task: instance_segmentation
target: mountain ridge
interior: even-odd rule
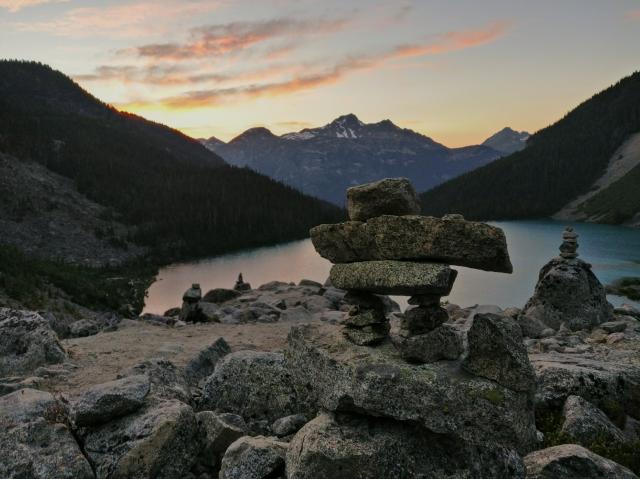
[[[505,154],[486,145],[473,145],[457,148],[449,148],[426,135],[397,125],[388,119],[373,123],[364,123],[353,112],[338,117],[323,126],[277,135],[264,127],[256,127],[246,130],[225,143],[214,137],[200,141],[232,165],[248,167],[311,195],[339,205],[344,204],[344,190],[350,186],[389,177],[407,176],[419,191],[423,191],[450,178],[490,162]]]

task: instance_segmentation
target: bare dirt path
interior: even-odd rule
[[[48,380],[45,387],[53,392],[71,392],[92,385],[116,379],[119,373],[147,359],[160,357],[170,360],[182,367],[201,350],[214,342],[217,338],[222,337],[226,340],[234,351],[245,349],[268,351],[282,350],[286,344],[287,335],[291,326],[304,323],[303,321],[287,322],[238,324],[238,325],[215,323],[189,325],[179,328],[154,325],[139,321],[124,320],[117,331],[81,338],[67,339],[62,342],[71,359],[61,369],[63,373],[52,377]]]

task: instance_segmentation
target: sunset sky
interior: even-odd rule
[[[339,115],[352,112],[368,123],[388,118],[401,126],[417,130],[451,147],[477,143],[505,126],[532,132],[554,121],[589,96],[640,68],[640,0],[433,0],[396,1],[278,0],[134,0],[110,1],[51,0],[0,0],[0,57],[39,60],[65,72],[103,101],[182,130],[193,137],[214,135],[226,141],[252,126],[266,126],[277,134],[325,124]]]

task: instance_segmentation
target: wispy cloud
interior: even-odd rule
[[[352,73],[377,67],[391,61],[415,57],[421,57],[442,54],[474,47],[493,42],[506,34],[509,24],[504,22],[498,22],[481,29],[448,32],[438,36],[427,42],[407,45],[400,45],[376,55],[350,56],[331,67],[292,75],[285,79],[271,82],[209,89],[192,90],[179,95],[168,97],[158,101],[139,101],[118,105],[121,109],[132,110],[157,107],[173,109],[187,109],[214,106],[227,101],[284,95],[337,83]]]
[[[640,9],[638,10],[633,10],[626,13],[625,18],[628,20],[636,21],[640,21]]]
[[[0,0],[0,8],[3,8],[11,12],[16,12],[24,8],[50,3],[62,3],[70,0]]]
[[[115,37],[135,37],[161,33],[167,30],[171,24],[181,19],[187,19],[199,14],[213,10],[217,7],[217,1],[192,1],[166,0],[155,2],[144,1],[129,4],[95,7],[84,7],[74,8],[65,12],[60,16],[43,21],[24,23],[15,23],[14,26],[20,30],[44,32],[60,36],[81,37],[104,35]]]
[[[310,19],[304,20],[288,18],[281,18],[267,21],[237,22],[207,26],[191,29],[188,42],[180,43],[160,43],[143,45],[132,49],[123,50],[121,54],[133,53],[140,57],[152,58],[158,60],[188,60],[234,53],[255,45],[277,39],[332,33],[345,28],[350,21],[346,19]],[[291,43],[286,46],[291,50]]]

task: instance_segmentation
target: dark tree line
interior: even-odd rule
[[[640,72],[636,72],[581,104],[556,123],[538,132],[529,139],[527,148],[438,186],[422,195],[423,211],[427,214],[440,215],[450,212],[461,213],[470,219],[508,219],[548,217],[576,197],[585,193],[604,172],[611,157],[619,146],[631,135],[640,131]],[[615,193],[606,195],[608,212],[602,219],[612,222],[625,221],[633,210],[640,211],[640,194],[630,192],[628,181],[617,185]],[[612,198],[623,197],[626,207],[619,209]],[[591,209],[598,208],[591,202]]]

